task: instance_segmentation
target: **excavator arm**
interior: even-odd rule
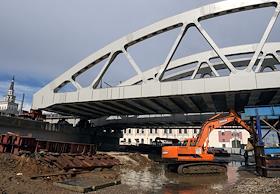
[[[230,123],[235,122],[244,128],[251,134],[253,133],[253,132],[252,128],[243,121],[236,112],[231,110],[228,115],[224,116],[221,114],[216,115],[209,119],[204,123],[198,136],[196,146],[201,147],[203,147],[206,142],[207,144],[206,146],[208,146],[208,142],[209,135],[211,132],[213,130],[220,127]]]

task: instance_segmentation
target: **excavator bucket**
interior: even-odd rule
[[[247,146],[246,144],[245,148],[246,151],[250,151],[254,150],[254,148],[252,144],[248,141]]]

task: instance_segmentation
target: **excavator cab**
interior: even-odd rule
[[[197,139],[193,137],[194,138],[188,138],[184,140],[181,142],[179,142],[180,145],[185,146],[195,146],[196,142]]]

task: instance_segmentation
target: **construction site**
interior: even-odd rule
[[[279,193],[280,169],[279,147],[268,147],[260,140],[260,125],[253,126],[261,121],[254,115],[257,111],[260,117],[277,116],[275,128],[262,118],[264,123],[272,128],[267,132],[274,130],[279,131],[279,113],[280,107],[272,107],[250,108],[245,109],[245,115],[252,118],[252,126],[247,124],[234,112],[216,115],[204,122],[197,137],[186,139],[182,142],[178,140],[165,138],[158,138],[155,144],[150,145],[140,144],[136,146],[111,144],[110,151],[101,151],[109,148],[102,146],[99,142],[94,144],[63,141],[46,140],[63,133],[63,126],[58,130],[47,131],[38,128],[36,133],[31,134],[31,130],[24,127],[36,123],[40,126],[47,124],[42,121],[31,120],[1,116],[0,157],[1,178],[0,187],[2,193],[78,193],[93,192],[104,193],[108,192],[121,193],[183,193],[187,192],[196,193],[224,193],[225,189],[231,193]],[[208,148],[207,143],[208,134],[212,131],[228,124],[236,124],[240,125],[251,134],[249,142],[244,149],[247,153],[247,157],[243,154],[230,154],[220,148]],[[71,136],[67,132],[64,136],[65,140]],[[14,132],[4,132],[4,128]],[[42,135],[40,140],[37,134]],[[276,115],[268,115],[269,112]]]
[[[212,4],[198,3],[196,8],[161,20],[125,36],[96,51],[56,77],[41,83],[32,94],[32,104],[28,110],[24,109],[26,96],[23,92],[21,101],[16,100],[17,87],[27,92],[28,88],[21,85],[22,79],[20,73],[11,78],[5,87],[4,98],[0,102],[0,194],[28,193],[84,193],[151,194],[196,194],[205,193],[210,194],[267,193],[280,194],[280,42],[272,41],[271,37],[279,37],[280,21],[279,22],[280,0],[227,0],[216,2]],[[212,25],[220,25],[219,18],[248,12],[252,15],[255,10],[269,19],[259,37],[258,42],[237,45],[233,37],[231,41],[235,43],[230,46],[220,46],[204,22],[210,20]],[[149,57],[135,57],[133,47],[175,31],[171,46],[166,46],[162,38],[155,45],[158,50],[167,47],[167,55],[161,63],[149,68],[145,66],[147,62],[139,59],[160,57],[155,54]],[[178,57],[183,40],[191,34],[196,31],[201,39],[208,45],[207,49]],[[235,23],[241,23],[245,15],[240,15],[228,24],[228,28]],[[119,78],[129,72],[122,64],[128,64],[135,75]],[[191,39],[192,43],[183,46],[195,45],[201,46],[196,39]],[[140,54],[152,52],[141,48]],[[102,67],[93,73],[89,71],[97,67]],[[259,20],[255,15],[251,21]],[[84,82],[79,78],[84,76]],[[116,77],[116,82],[111,81]]]

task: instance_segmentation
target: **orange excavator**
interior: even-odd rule
[[[214,155],[208,152],[209,134],[215,129],[230,123],[236,123],[240,125],[245,129],[251,134],[253,134],[253,129],[244,122],[238,115],[235,111],[230,111],[229,114],[225,115],[221,113],[214,116],[204,122],[201,128],[200,132],[196,138],[189,138],[184,141],[181,145],[163,146],[162,149],[162,157],[163,161],[167,162],[169,168],[174,170],[181,174],[197,174],[220,173],[225,173],[227,170],[225,163],[220,161],[216,161]]]

